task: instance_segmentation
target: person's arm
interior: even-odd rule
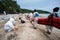
[[[48,16],[49,19],[53,17],[53,13]]]

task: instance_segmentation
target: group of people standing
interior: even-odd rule
[[[34,13],[30,13],[29,16],[30,19],[29,19],[32,24],[35,30],[37,27],[38,22],[37,24],[38,19],[40,16],[36,9],[35,8]],[[55,17],[59,18],[59,12],[58,14],[59,8],[60,7],[55,7],[53,10],[52,14],[51,12],[50,15],[48,17],[49,20],[51,20],[51,18]],[[48,35],[49,34],[51,34],[53,27],[54,26],[50,26],[46,25]],[[32,20],[34,20],[34,23],[32,23]],[[52,21],[51,22],[52,24]]]
[[[27,17],[28,17],[31,24],[33,25],[34,29],[37,29],[37,26],[38,22],[37,24],[38,19],[40,16],[36,9],[34,9],[34,12],[27,15]],[[10,20],[5,24],[4,28],[7,33],[7,30],[10,31],[14,29],[15,23],[14,18],[10,18]],[[48,19],[52,19],[50,18],[55,17],[59,18],[58,14],[59,15],[58,13],[59,9],[59,7],[55,7],[53,10],[53,11],[48,17]],[[46,29],[47,27],[47,33],[50,34],[51,34],[53,27],[52,26],[48,26],[47,24]],[[25,19],[23,18],[18,18],[22,20],[20,21],[23,23],[25,23]]]

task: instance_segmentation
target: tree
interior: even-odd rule
[[[20,7],[15,0],[0,0],[0,10],[8,12],[20,12]]]

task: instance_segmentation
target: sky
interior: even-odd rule
[[[43,10],[47,11],[52,12],[53,8],[56,7],[60,7],[60,0],[17,0],[18,6],[19,4],[21,8],[27,9],[34,10],[34,9]]]

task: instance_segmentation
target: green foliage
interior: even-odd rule
[[[8,12],[20,12],[20,6],[15,2],[17,1],[9,0],[1,0],[0,3],[0,10]]]
[[[24,9],[20,9],[20,13],[33,13],[33,10]],[[51,12],[41,10],[37,10],[37,12],[42,13],[49,13]]]
[[[33,10],[23,9],[20,8],[20,7],[15,0],[0,0],[0,12],[3,13],[1,12],[5,11],[9,13],[13,13],[17,12],[24,13],[33,13]],[[36,10],[40,13],[51,13],[46,11],[40,10]]]
[[[24,9],[20,9],[20,13],[29,13],[34,12],[32,10]]]
[[[42,13],[49,13],[51,12],[41,10],[37,10],[37,12]]]

